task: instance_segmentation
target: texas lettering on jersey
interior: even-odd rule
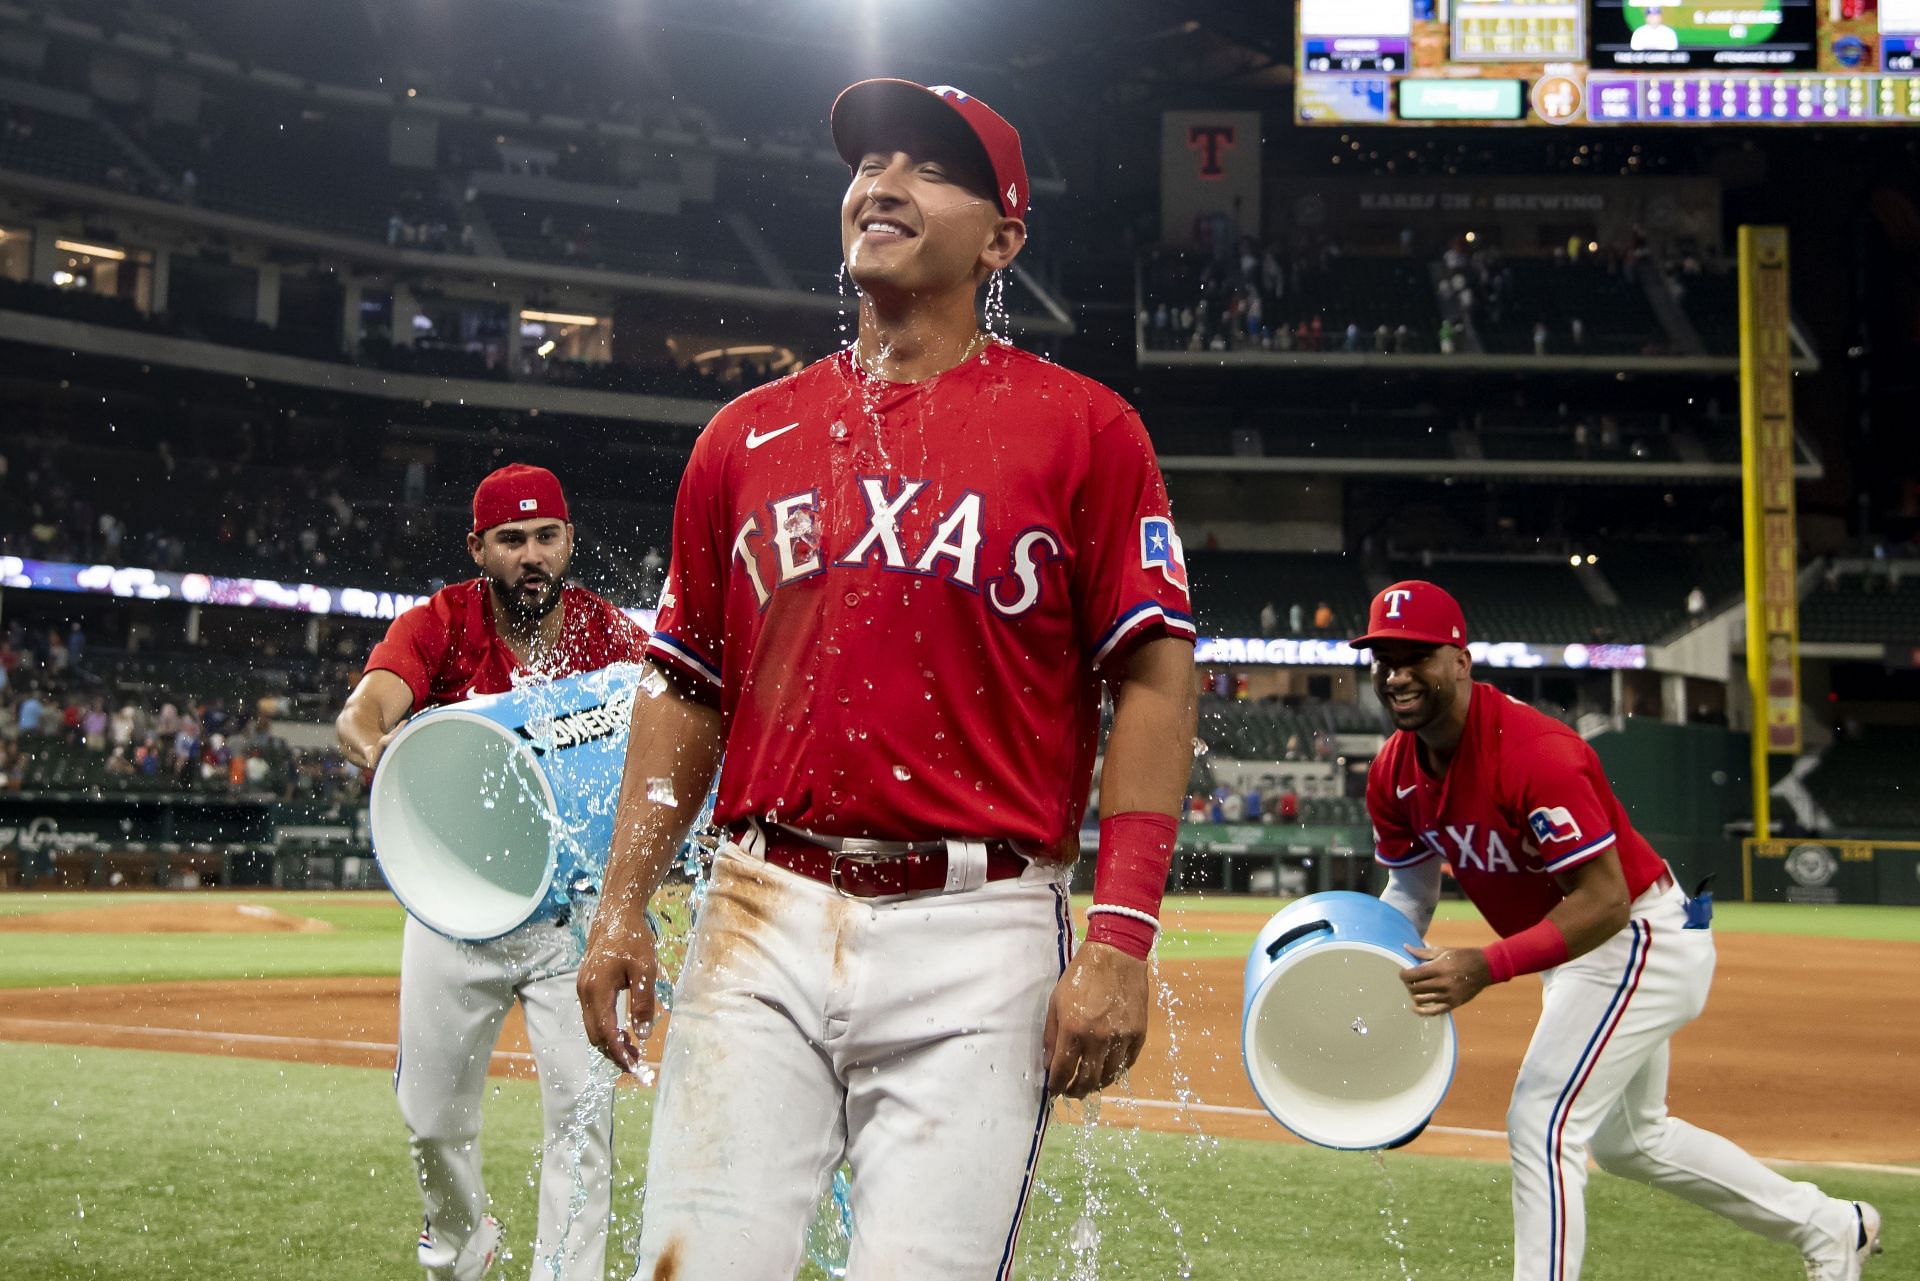
[[[766,815],[818,833],[898,839],[965,834],[1068,847],[1077,832],[1099,733],[1100,669],[1148,635],[1193,638],[1185,565],[1152,446],[1136,413],[1107,388],[1014,348],[995,343],[973,360],[919,384],[892,384],[866,377],[844,352],[751,393],[722,410],[697,441],[676,502],[673,556],[650,654],[716,693],[725,722],[726,745],[716,813],[722,823]]]
[[[774,592],[834,568],[884,570],[939,578],[969,591],[984,591],[987,605],[1002,618],[1017,618],[1039,603],[1043,589],[1041,568],[1065,555],[1060,535],[1046,527],[1029,528],[1013,539],[1002,572],[981,583],[986,501],[978,492],[967,491],[931,518],[932,532],[916,545],[903,543],[903,531],[932,482],[927,478],[864,476],[857,481],[865,506],[864,522],[856,526],[843,552],[831,547],[820,511],[818,489],[782,496],[744,519],[731,538],[732,559],[745,575],[762,610],[771,602]]]

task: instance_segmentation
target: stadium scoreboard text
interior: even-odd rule
[[[1659,0],[1297,0],[1296,118],[1306,124],[1782,124],[1809,123],[1920,124],[1920,0],[1728,0],[1687,4]]]

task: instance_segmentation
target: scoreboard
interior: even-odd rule
[[[1296,118],[1306,124],[1666,125],[1839,123],[1877,125],[1920,124],[1920,0],[1380,0],[1297,0]]]

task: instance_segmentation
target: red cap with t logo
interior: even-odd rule
[[[952,129],[969,148],[976,147],[994,183],[994,197],[1004,217],[1025,221],[1031,193],[1019,135],[1012,125],[982,101],[950,85],[924,86],[904,79],[878,78],[859,82],[840,92],[830,111],[831,131],[837,151],[849,165],[857,167],[862,157],[881,143],[891,146],[888,131],[916,122],[933,126],[937,136]]]
[[[1395,640],[1421,644],[1468,646],[1468,635],[1461,607],[1451,595],[1433,583],[1422,580],[1405,580],[1385,588],[1372,601],[1367,632],[1349,642],[1353,648],[1368,648],[1377,643]]]
[[[566,522],[569,518],[564,492],[555,474],[545,468],[516,463],[498,468],[481,481],[473,496],[473,532],[480,533],[496,525],[520,520],[553,519]]]

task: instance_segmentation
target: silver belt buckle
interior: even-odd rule
[[[863,853],[859,852],[836,852],[830,864],[830,886],[844,897],[863,903],[885,903],[901,901],[937,892],[938,890],[867,896],[850,894],[841,884],[841,870],[843,863],[854,863],[864,866],[877,866],[908,856],[903,854]]]

